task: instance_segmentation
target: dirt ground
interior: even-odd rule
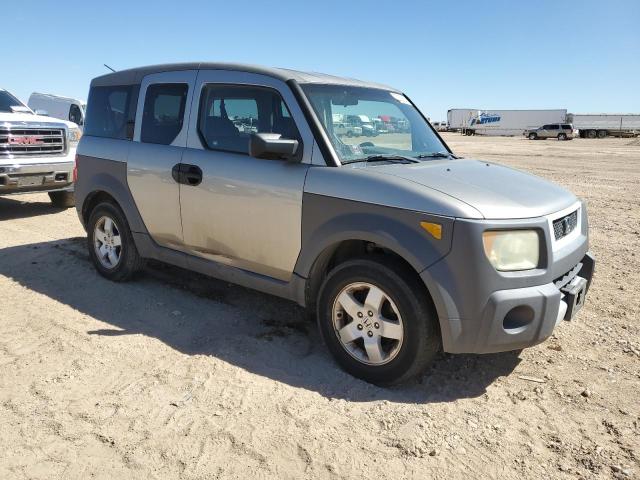
[[[518,355],[442,355],[417,383],[384,390],[355,379],[339,370],[326,352],[315,329],[293,304],[167,266],[153,265],[134,283],[112,284],[97,275],[88,260],[83,232],[74,210],[56,211],[42,194],[0,198],[0,479],[57,479],[366,478],[389,479],[412,478],[640,478],[640,140],[618,139],[531,142],[521,138],[476,138],[444,134],[456,153],[522,168],[565,186],[588,201],[592,250],[597,258],[596,276],[585,307],[574,322],[562,322],[551,339]]]

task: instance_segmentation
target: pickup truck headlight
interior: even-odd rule
[[[527,270],[537,268],[539,261],[540,249],[538,233],[534,230],[512,230],[510,231],[487,231],[483,233],[483,241],[485,253],[489,261],[497,271],[514,271]]]
[[[82,131],[78,128],[73,127],[75,128],[69,128],[67,132],[67,139],[70,146],[76,146],[78,143],[82,135]]]

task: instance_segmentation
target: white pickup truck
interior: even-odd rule
[[[0,195],[34,192],[47,192],[54,206],[67,208],[74,205],[73,175],[76,147],[82,134],[76,123],[37,115],[9,92],[0,88]]]

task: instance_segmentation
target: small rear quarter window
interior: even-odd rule
[[[84,135],[117,139],[132,139],[135,112],[139,87],[135,85],[94,87],[90,90],[85,121]]]

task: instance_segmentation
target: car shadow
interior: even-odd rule
[[[313,323],[303,309],[291,302],[223,282],[175,267],[152,262],[133,282],[119,283],[107,281],[95,272],[86,252],[86,238],[78,238],[10,247],[0,249],[0,273],[23,286],[64,304],[110,326],[90,330],[86,334],[101,336],[107,341],[116,336],[141,334],[160,340],[173,349],[188,355],[211,355],[258,375],[294,386],[314,391],[328,398],[365,402],[379,400],[409,403],[447,402],[463,398],[479,397],[499,377],[509,375],[520,361],[517,354],[467,355],[442,354],[421,378],[414,382],[391,388],[380,388],[355,379],[338,368],[327,352]]]
[[[59,213],[65,209],[63,208],[55,207],[48,201],[43,202],[37,201],[24,201],[20,200],[20,195],[18,195],[10,198],[6,197],[0,197],[0,221],[32,217]]]

